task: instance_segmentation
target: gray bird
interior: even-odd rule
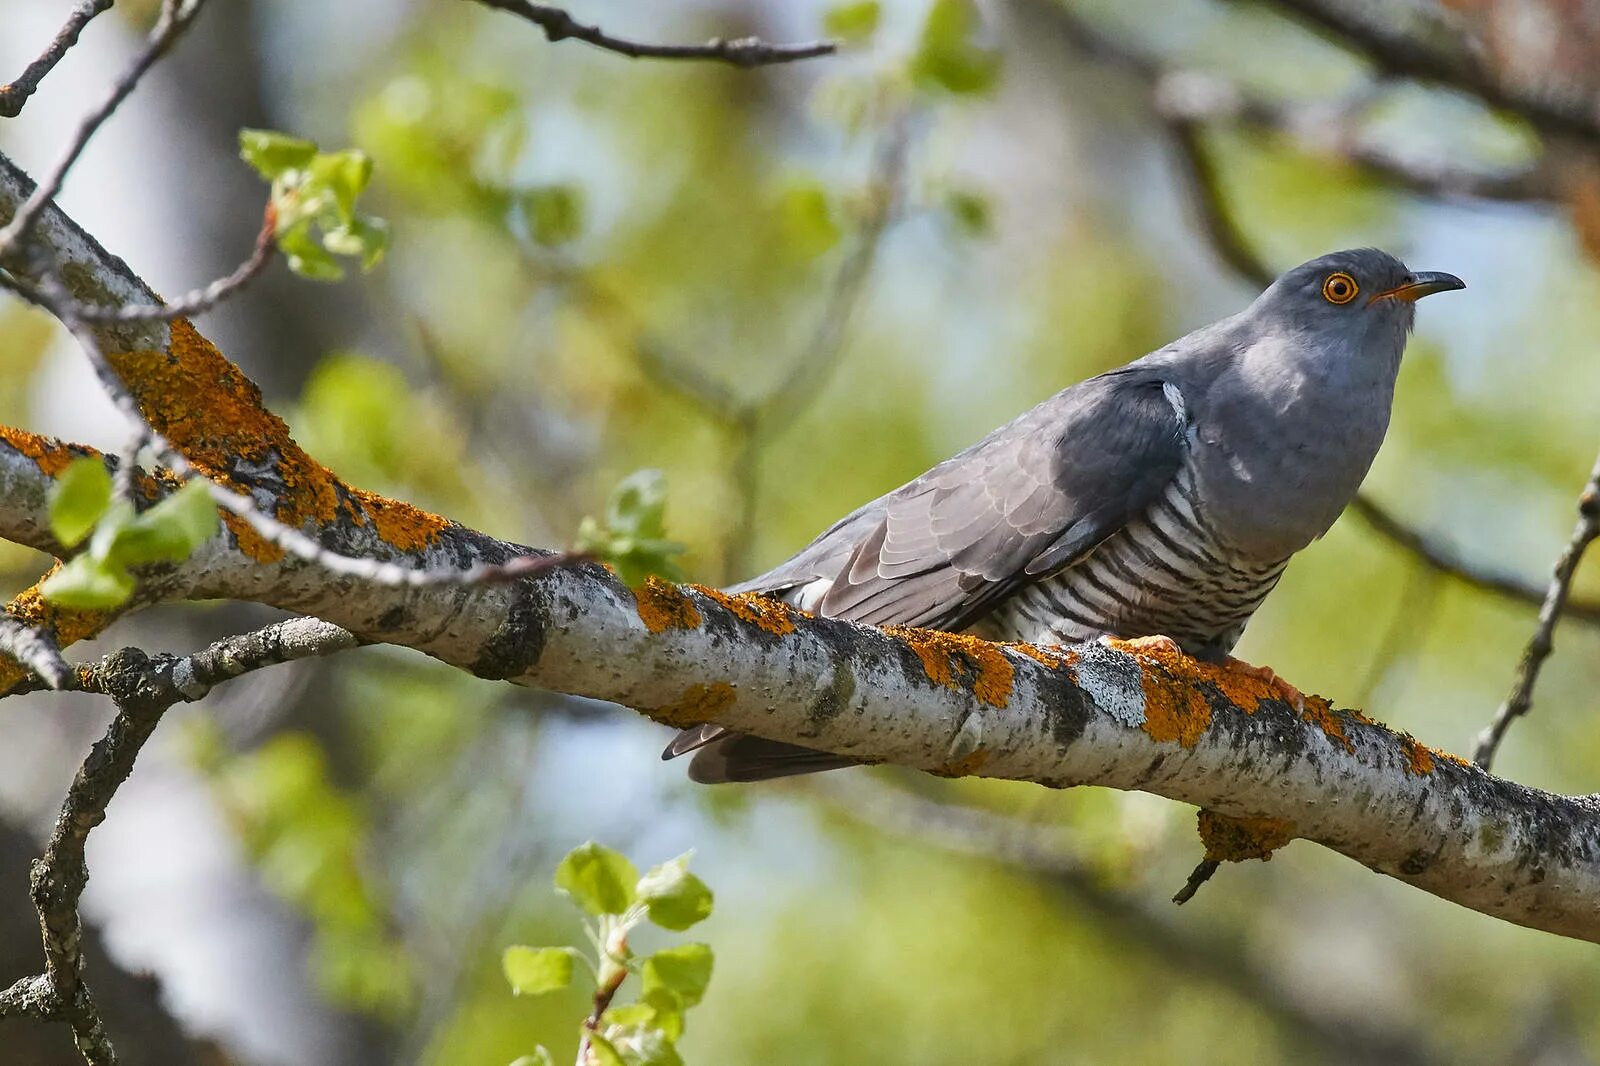
[[[1328,530],[1358,489],[1387,432],[1396,377],[1419,297],[1465,286],[1448,273],[1414,272],[1383,250],[1361,249],[1327,254],[1284,273],[1247,308],[1117,369],[1068,387],[969,448],[840,520],[787,562],[731,591],[770,593],[807,612],[877,625],[894,624],[971,632],[993,639],[1055,645],[1104,638],[1170,638],[1187,654],[1223,662],[1292,556]],[[701,783],[760,780],[851,765],[841,756],[704,726],[683,730],[662,758],[695,752],[688,775]]]

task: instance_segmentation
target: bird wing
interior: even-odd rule
[[[1157,372],[1148,370],[1111,372],[1069,388],[971,448],[841,523],[807,550],[819,562],[843,558],[819,604],[818,614],[876,624],[901,624],[953,630],[968,627],[1022,585],[1048,577],[1073,564],[1155,500],[1176,475],[1184,455],[1186,427],[1181,397]]]
[[[731,590],[784,593],[831,579],[816,608],[818,614],[876,624],[902,624],[952,630],[966,628],[1021,585],[1043,579],[1073,564],[1159,497],[1183,462],[1187,426],[1181,393],[1154,370],[1129,367],[1072,386],[921,477],[846,516],[786,563]],[[710,724],[683,730],[662,754],[667,759],[696,751],[690,777],[705,783],[756,780],[848,766],[851,760],[793,745],[744,736]]]

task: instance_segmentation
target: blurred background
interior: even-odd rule
[[[728,582],[778,562],[843,512],[913,476],[1054,391],[1245,305],[1269,272],[1336,248],[1374,244],[1470,284],[1421,308],[1389,436],[1365,489],[1375,505],[1477,567],[1543,586],[1595,450],[1600,374],[1600,155],[1452,90],[1380,69],[1285,14],[1300,3],[1020,0],[973,9],[952,0],[830,4],[811,0],[582,0],[574,15],[645,41],[847,36],[840,56],[763,69],[623,60],[462,0],[219,1],[92,145],[62,196],[68,211],[165,294],[223,275],[249,253],[266,190],[236,155],[240,126],[267,126],[375,157],[370,209],[393,223],[393,248],[377,271],[330,287],[273,272],[200,324],[258,382],[307,448],[347,478],[524,544],[563,545],[633,469],[666,472],[669,526],[694,580]],[[651,865],[691,847],[718,910],[695,934],[716,948],[716,976],[680,1047],[690,1063],[1592,1062],[1600,1058],[1600,964],[1592,948],[1460,910],[1307,843],[1222,871],[1181,911],[1167,902],[1199,857],[1193,809],[1150,796],[851,771],[787,784],[701,789],[656,757],[667,731],[617,708],[490,684],[397,649],[375,648],[251,675],[170,716],[90,843],[91,981],[129,1062],[504,1064],[541,1042],[569,1061],[585,996],[514,1000],[499,970],[505,944],[577,942],[576,921],[549,886],[556,859],[590,836]],[[1442,574],[1354,513],[1296,560],[1245,636],[1240,655],[1450,751],[1465,752],[1508,688],[1534,609]],[[1584,0],[1398,2],[1342,8],[1545,99],[1592,100],[1600,67],[1600,6]],[[54,695],[7,699],[0,717],[0,981],[38,968],[25,870],[82,754],[105,726],[105,701]],[[116,449],[126,436],[65,335],[17,302],[0,302],[0,421]],[[1513,729],[1496,771],[1552,792],[1595,790],[1600,630],[1569,619],[1530,716]],[[137,46],[156,4],[127,0],[97,21],[20,117],[0,124],[0,148],[36,175]],[[180,653],[273,616],[232,603],[156,610],[123,623],[81,656],[131,643]],[[18,71],[56,31],[68,5],[0,0],[0,77]],[[74,1062],[64,1032],[5,1026],[8,1062]],[[43,560],[8,545],[0,556],[10,593],[31,584]],[[1590,562],[1575,595],[1600,597],[1600,565]]]

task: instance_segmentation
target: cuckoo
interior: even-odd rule
[[[1210,661],[1224,661],[1293,555],[1326,532],[1355,494],[1386,434],[1398,370],[1419,297],[1465,286],[1448,273],[1410,271],[1399,259],[1375,248],[1326,254],[1285,272],[1247,308],[1119,368],[1066,388],[959,454],[841,519],[789,560],[732,591],[770,594],[811,613],[877,625],[894,624],[966,632],[1006,641],[1059,644],[1109,638],[1152,639]],[[699,782],[751,781],[850,766],[845,757],[705,726],[683,730],[662,757],[694,753],[689,776]]]

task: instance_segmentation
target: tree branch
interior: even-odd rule
[[[0,117],[15,117],[20,114],[27,101],[36,91],[41,82],[77,42],[84,27],[97,16],[113,7],[114,0],[78,0],[72,12],[50,44],[14,81],[0,86]]]
[[[775,45],[754,37],[727,40],[716,37],[700,45],[668,45],[639,42],[608,34],[597,26],[580,22],[563,9],[530,0],[477,0],[481,5],[514,15],[538,26],[552,43],[568,39],[579,40],[601,49],[632,58],[718,61],[745,68],[787,63],[832,54],[838,49],[834,41],[823,41],[792,45]]]

